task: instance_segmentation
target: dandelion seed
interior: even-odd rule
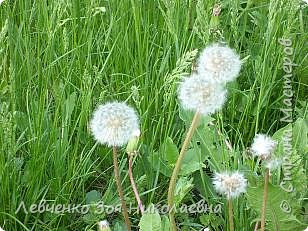
[[[238,197],[241,193],[246,193],[247,181],[244,176],[244,175],[238,172],[235,172],[231,174],[227,173],[215,173],[213,180],[214,187],[216,191],[220,194],[226,196],[228,200],[229,199]]]
[[[277,142],[270,137],[266,135],[262,134],[257,134],[254,139],[251,148],[252,154],[264,160],[269,159],[274,151],[277,145]]]
[[[213,44],[202,51],[198,61],[197,70],[199,74],[205,77],[211,81],[218,83],[225,83],[234,80],[238,75],[240,71],[241,65],[240,57],[235,52],[235,51],[228,47],[217,44]]]
[[[190,110],[197,111],[205,115],[213,113],[218,110],[222,107],[225,101],[226,97],[226,91],[222,86],[215,83],[209,81],[205,78],[197,74],[193,74],[192,77],[186,78],[180,85],[179,89],[178,96],[182,105],[184,109]]]
[[[128,143],[128,142],[134,135],[135,131],[139,130],[139,122],[138,117],[134,109],[133,109],[124,103],[116,102],[107,103],[98,107],[98,108],[94,113],[93,117],[90,123],[90,127],[93,134],[96,140],[102,144],[106,144],[111,147],[112,146],[122,146]]]

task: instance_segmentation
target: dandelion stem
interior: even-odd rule
[[[254,231],[258,231],[259,223],[259,221],[257,221],[255,225]]]
[[[131,227],[127,209],[125,200],[123,190],[121,185],[121,181],[120,176],[118,163],[117,154],[117,149],[114,145],[113,150],[113,154],[114,172],[115,178],[118,192],[122,206],[122,211],[125,221],[127,228],[128,231],[131,231]]]
[[[194,132],[196,129],[199,120],[201,115],[199,112],[196,112],[193,119],[184,141],[178,158],[171,177],[169,185],[168,194],[168,198],[169,218],[172,226],[172,230],[175,231],[177,230],[176,224],[174,216],[174,193],[176,185],[177,177],[179,173],[182,161],[192,137]]]
[[[135,195],[136,201],[137,199],[138,206],[141,212],[141,214],[144,214],[144,208],[138,192],[136,184],[134,180],[132,168],[133,164],[133,154],[128,153],[130,154],[128,154],[129,160],[129,171],[128,169],[129,176],[131,183],[132,188]]]
[[[268,196],[268,192],[269,176],[269,169],[267,168],[265,173],[264,190],[263,197],[263,201],[261,215],[261,231],[264,231],[265,229],[265,223],[266,209],[266,205]]]
[[[233,211],[232,200],[230,199],[228,199],[228,203],[229,219],[230,231],[234,231],[234,224],[233,215]]]

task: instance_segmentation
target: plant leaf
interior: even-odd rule
[[[179,155],[179,153],[176,145],[175,145],[170,137],[167,137],[166,141],[163,144],[160,149],[161,156],[164,160],[168,161],[169,166],[170,165],[174,165],[176,162]]]
[[[202,168],[202,165],[206,158],[206,156],[204,152],[203,151],[202,153],[200,148],[193,148],[195,149],[190,149],[186,152],[182,162],[180,173],[180,175],[188,175]]]
[[[266,218],[268,222],[269,230],[274,231],[286,231],[290,230],[290,227],[294,227],[300,225],[299,221],[293,217],[292,213],[293,203],[288,194],[278,187],[269,184],[268,193],[268,199],[266,209]],[[247,193],[247,197],[248,203],[259,215],[262,207],[263,191],[263,185],[256,187],[252,187],[248,188]]]
[[[154,213],[147,213],[143,214],[139,223],[140,231],[161,231],[161,220],[160,216],[157,211]]]

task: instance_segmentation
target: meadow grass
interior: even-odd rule
[[[104,201],[118,203],[112,168],[112,155],[109,149],[96,144],[89,132],[88,123],[96,106],[110,100],[124,100],[136,108],[141,117],[142,137],[141,155],[135,160],[134,173],[144,204],[166,203],[168,183],[169,179],[151,166],[151,154],[159,149],[168,136],[180,147],[186,127],[180,118],[176,94],[177,83],[183,75],[191,72],[198,52],[206,45],[216,41],[224,41],[240,54],[243,64],[239,78],[228,86],[229,91],[228,100],[223,110],[215,115],[217,127],[236,150],[225,160],[227,168],[236,169],[244,162],[241,152],[249,146],[254,135],[259,132],[271,134],[286,125],[279,120],[284,116],[279,109],[283,107],[283,46],[278,42],[278,38],[286,38],[292,41],[294,67],[292,81],[294,92],[293,107],[297,109],[293,117],[306,119],[307,101],[307,10],[303,2],[282,0],[267,1],[241,0],[221,1],[221,14],[215,18],[211,14],[216,1],[189,0],[185,1],[167,0],[112,0],[108,1],[90,0],[86,1],[72,0],[46,1],[21,0],[15,1],[6,0],[0,6],[0,66],[0,151],[0,226],[7,231],[28,230],[95,230],[95,220],[76,214],[35,214],[15,213],[20,202],[30,205],[44,198],[56,204],[85,204],[87,191],[96,190],[100,192]],[[253,230],[255,214],[247,205],[245,199],[237,199],[234,205],[234,219],[236,230]],[[194,201],[194,195],[212,196],[208,186],[209,178],[201,169],[194,178],[200,182],[187,197],[187,201]],[[120,164],[125,192],[129,202],[135,203],[127,174],[127,157],[122,154]],[[178,220],[183,223],[183,230],[200,230],[202,226],[198,215],[185,215]],[[227,208],[216,219],[227,230]],[[118,214],[104,217],[113,224],[123,218]],[[136,214],[131,214],[132,226],[137,227],[140,217]],[[251,170],[256,168],[255,163],[250,163]],[[307,163],[302,152],[302,157],[306,169]]]

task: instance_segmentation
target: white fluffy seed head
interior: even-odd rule
[[[270,159],[272,154],[274,151],[277,145],[277,142],[270,137],[266,135],[262,134],[257,134],[254,139],[252,145],[250,149],[251,149],[253,155],[258,157],[262,159],[263,160]]]
[[[226,98],[226,90],[220,84],[214,83],[203,77],[197,74],[192,74],[192,76],[187,78],[180,84],[178,92],[178,97],[183,108],[189,110],[195,111],[199,111],[201,114],[206,115],[213,113],[218,110],[222,108]]]
[[[98,231],[110,231],[111,230],[109,224],[107,220],[102,220],[104,221],[99,221],[98,224]]]
[[[238,197],[241,193],[246,193],[247,181],[244,176],[244,175],[238,172],[230,173],[225,173],[227,172],[223,173],[215,173],[213,180],[213,184],[215,189],[218,193],[227,197],[227,199],[230,199]]]
[[[200,75],[204,76],[210,80],[215,82],[224,84],[225,83],[234,80],[238,75],[240,71],[241,65],[240,57],[236,53],[234,50],[228,47],[217,44],[212,45],[207,47],[201,52],[197,65],[197,70]]]
[[[281,160],[277,158],[272,158],[274,159],[267,160],[264,162],[264,166],[270,170],[273,171],[279,168],[282,164],[282,160]]]
[[[91,130],[94,137],[99,143],[108,145],[109,146],[122,146],[128,143],[129,140],[134,136],[136,131],[139,130],[139,122],[138,117],[134,109],[130,108],[126,103],[120,102],[111,102],[99,106],[94,113],[90,125]]]

